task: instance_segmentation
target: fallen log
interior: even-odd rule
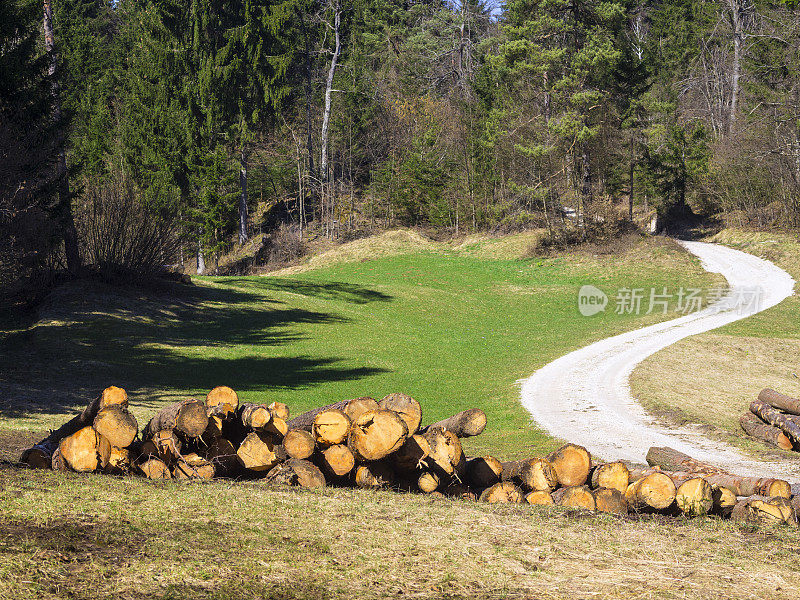
[[[524,497],[521,489],[509,481],[506,481],[497,483],[483,491],[480,495],[479,500],[490,503],[519,503],[523,501]]]
[[[346,440],[350,431],[351,423],[350,419],[342,410],[334,409],[329,409],[318,413],[315,417],[312,426],[311,433],[314,438],[317,445],[322,448],[344,443]]]
[[[424,471],[418,475],[416,484],[419,490],[424,493],[432,493],[440,486],[440,479],[435,473],[428,471]]]
[[[412,435],[418,432],[422,417],[422,409],[420,404],[412,397],[402,393],[393,393],[384,397],[379,403],[379,408],[396,412],[406,423],[408,430],[408,435]]]
[[[800,415],[800,400],[778,392],[770,388],[766,388],[761,391],[758,396],[758,400],[783,411],[795,415]]]
[[[596,510],[596,505],[595,498],[588,486],[584,485],[579,485],[560,488],[551,494],[556,505],[586,509],[587,510]]]
[[[265,432],[269,433],[280,440],[289,432],[288,424],[281,418],[273,415],[271,420],[264,429]]]
[[[310,410],[295,417],[287,423],[289,429],[300,429],[311,432],[315,417],[320,413],[329,410],[335,410],[344,411],[351,400],[346,400]]]
[[[59,445],[60,458],[69,469],[78,472],[91,472],[105,467],[108,463],[111,452],[111,445],[104,437],[96,432],[93,427],[87,426],[62,439]]]
[[[225,418],[234,413],[237,409],[239,405],[239,401],[237,393],[231,388],[227,386],[217,386],[207,394],[205,402],[208,417],[215,416]]]
[[[630,472],[627,466],[621,462],[611,462],[595,466],[592,470],[590,480],[592,488],[606,488],[615,489],[624,495],[630,483]]]
[[[629,506],[636,510],[663,510],[667,508],[675,501],[676,487],[672,479],[664,473],[652,473],[629,485],[626,491],[625,498]]]
[[[24,451],[19,460],[35,468],[52,468],[52,457],[62,439],[75,433],[84,427],[92,425],[99,411],[115,404],[127,409],[128,403],[127,395],[124,389],[114,386],[109,386],[80,413],[68,421],[32,447]]]
[[[378,461],[359,466],[355,469],[354,479],[355,485],[360,488],[369,489],[389,488],[395,482],[395,476],[393,471],[390,466],[383,461]]]
[[[236,454],[239,462],[243,467],[251,471],[259,472],[268,471],[277,465],[279,461],[275,449],[275,444],[268,436],[254,432],[250,432],[245,438],[237,450]]]
[[[553,505],[554,503],[551,493],[546,491],[534,491],[529,493],[525,496],[525,500],[528,504],[535,505]]]
[[[459,413],[448,418],[431,424],[419,431],[423,433],[435,428],[439,428],[450,431],[460,438],[467,437],[476,436],[482,433],[486,427],[487,421],[486,414],[480,409],[473,408]]]
[[[271,422],[273,417],[272,413],[267,406],[259,404],[248,403],[239,405],[237,413],[242,426],[249,430],[262,430]]]
[[[316,443],[314,438],[309,432],[299,429],[293,429],[288,431],[282,440],[282,446],[288,457],[298,459],[306,459],[312,456],[316,447]]]
[[[675,501],[678,508],[682,513],[691,516],[705,515],[711,511],[714,505],[713,492],[712,485],[701,477],[694,477],[685,481],[678,486],[675,495]]]
[[[541,458],[534,458],[526,461],[523,461],[515,478],[524,491],[548,491],[552,492],[559,484],[559,480],[554,466],[547,459]]]
[[[592,490],[597,511],[615,514],[628,514],[628,507],[624,493],[614,488],[600,487]]]
[[[739,421],[742,428],[749,436],[756,438],[784,450],[792,450],[793,446],[792,442],[784,433],[781,429],[765,423],[753,414],[748,412],[741,416]]]
[[[754,522],[764,524],[771,524],[781,522],[796,525],[796,517],[790,501],[784,498],[768,498],[764,496],[752,496],[738,501],[731,511],[731,518],[737,521]]]
[[[327,472],[335,477],[343,477],[352,471],[355,466],[355,459],[353,453],[346,445],[338,444],[326,448],[319,453],[319,465],[323,471]]]
[[[441,473],[447,476],[454,476],[460,479],[463,474],[466,462],[462,447],[458,437],[454,433],[437,428],[424,433],[423,436],[427,441],[430,447],[430,452],[429,457],[433,467],[441,471]]]
[[[404,472],[410,472],[416,470],[428,468],[427,460],[431,451],[430,445],[423,435],[415,434],[408,437],[403,444],[397,451],[390,455],[390,459],[395,468],[399,471]]]
[[[267,406],[269,410],[273,416],[282,420],[285,422],[288,422],[290,418],[290,411],[287,405],[283,403],[279,402],[273,402]]]
[[[149,479],[171,479],[172,475],[170,470],[166,463],[157,458],[153,457],[146,460],[136,465],[137,470]]]
[[[146,440],[150,439],[159,431],[170,430],[191,439],[199,437],[204,433],[208,425],[208,418],[206,406],[203,402],[193,399],[186,399],[164,407],[148,422],[142,433],[142,438]]]
[[[107,439],[112,446],[124,448],[130,445],[136,437],[138,433],[138,424],[134,416],[125,408],[120,405],[113,405],[104,408],[99,411],[93,422],[94,429],[101,435]]]
[[[263,481],[272,484],[299,486],[311,489],[324,487],[326,483],[324,476],[320,469],[310,461],[297,459],[290,459],[270,469]]]
[[[358,461],[372,461],[379,460],[398,450],[404,443],[408,435],[408,428],[405,421],[395,412],[391,410],[379,409],[362,413],[353,424],[349,433],[348,444]]]
[[[378,401],[371,397],[360,397],[347,401],[347,404],[343,410],[353,422],[365,412],[372,410],[376,410],[380,408]]]
[[[467,460],[466,465],[466,478],[473,487],[481,489],[487,488],[501,481],[503,468],[499,460],[491,456],[477,457]]]
[[[800,420],[794,417],[780,412],[765,402],[758,400],[754,400],[750,406],[750,411],[759,417],[765,422],[778,428],[784,432],[793,442],[800,443]]]
[[[591,466],[591,458],[589,453],[584,447],[573,444],[567,444],[547,456],[547,460],[551,463],[556,473],[559,482],[562,486],[569,487],[580,486],[587,482]]]
[[[708,464],[694,459],[688,455],[668,447],[651,447],[648,451],[646,458],[648,465],[653,466],[657,466],[666,471],[682,471],[698,473],[714,473],[721,470]]]

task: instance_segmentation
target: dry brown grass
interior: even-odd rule
[[[5,469],[0,472],[0,598],[214,598],[234,600],[249,598],[625,598],[796,598],[800,592],[800,539],[795,529],[760,529],[712,519],[673,520],[657,517],[621,519],[556,508],[481,504],[383,492],[334,489],[312,492],[247,484],[190,484]]]

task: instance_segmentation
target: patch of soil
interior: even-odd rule
[[[23,451],[47,436],[47,432],[26,431],[28,430],[19,431],[8,429],[0,429],[0,462],[5,463],[15,463],[19,460],[20,456]],[[0,469],[4,468],[0,463]]]

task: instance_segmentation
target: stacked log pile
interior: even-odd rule
[[[481,434],[488,423],[484,412],[474,408],[424,427],[421,404],[406,394],[393,393],[378,401],[367,396],[320,407],[290,419],[289,408],[280,402],[268,405],[240,403],[235,390],[221,385],[209,392],[205,400],[187,399],[164,407],[139,431],[136,421],[127,409],[127,395],[121,388],[109,387],[79,414],[23,454],[20,460],[30,466],[72,471],[138,475],[153,479],[245,479],[312,488],[336,486],[395,490],[494,503],[519,503],[562,506],[616,514],[637,512],[695,516],[709,514],[749,521],[797,523],[800,495],[792,498],[789,483],[781,480],[738,477],[668,448],[651,448],[647,458],[649,466],[593,461],[586,448],[569,443],[546,456],[503,462],[492,456],[465,457],[462,439]]]
[[[782,394],[772,389],[767,388],[761,391],[757,399],[751,403],[749,411],[740,417],[740,424],[743,430],[750,436],[766,443],[784,450],[800,449],[800,400]]]

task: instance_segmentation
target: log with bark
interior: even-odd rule
[[[172,477],[176,479],[201,479],[206,480],[214,478],[215,474],[215,468],[211,461],[195,453],[191,453],[181,457],[176,463],[172,469]]]
[[[266,405],[247,403],[239,406],[237,414],[242,426],[249,430],[262,431],[271,422],[273,417],[272,413]]]
[[[237,450],[237,456],[240,463],[243,467],[251,471],[260,472],[268,471],[277,465],[279,461],[278,457],[275,451],[275,443],[269,436],[256,432],[251,432],[245,438]]]
[[[523,462],[516,478],[524,491],[547,491],[552,492],[559,484],[557,473],[555,468],[549,460],[542,458],[534,458]]]
[[[784,414],[763,401],[759,400],[754,400],[750,406],[750,411],[765,422],[778,428],[786,434],[791,439],[793,443],[800,443],[800,418]]]
[[[429,457],[431,450],[430,445],[425,437],[419,434],[415,434],[408,437],[400,448],[389,457],[396,470],[403,472],[409,472],[420,469],[424,469],[428,467],[426,459]]]
[[[226,438],[221,437],[214,440],[202,453],[205,457],[213,465],[216,477],[234,477],[240,470],[241,466],[238,459],[236,447]]]
[[[768,524],[780,522],[796,525],[796,516],[790,501],[784,498],[757,496],[751,496],[738,501],[731,511],[732,520]]]
[[[355,466],[355,459],[351,450],[345,444],[337,444],[324,449],[319,453],[318,460],[318,464],[324,472],[328,473],[335,478],[339,478],[343,477],[351,472]]]
[[[480,435],[484,430],[487,423],[487,419],[485,413],[480,409],[473,408],[459,413],[448,418],[431,424],[422,429],[420,433],[424,433],[431,429],[438,428],[450,431],[460,438]]]
[[[419,429],[422,417],[422,409],[420,404],[412,397],[402,393],[393,393],[384,397],[379,403],[379,408],[396,412],[406,423],[408,430],[408,435],[416,434]]]
[[[758,400],[783,411],[795,415],[800,415],[800,400],[780,393],[772,389],[766,388],[761,391],[758,396]]]
[[[378,461],[358,466],[355,470],[354,479],[355,485],[360,488],[373,489],[388,488],[395,482],[395,475],[390,465],[383,461]]]
[[[290,412],[289,408],[286,404],[279,402],[273,402],[267,406],[269,410],[273,416],[282,420],[287,423],[290,419]]]
[[[282,445],[285,452],[288,457],[298,459],[307,459],[312,456],[316,448],[316,443],[314,438],[311,433],[301,429],[293,429],[288,431],[282,440]]]
[[[714,505],[713,492],[712,486],[708,481],[701,477],[693,477],[683,482],[676,488],[675,501],[678,508],[681,512],[690,516],[695,516],[704,515],[710,512]]]
[[[171,479],[172,477],[171,471],[165,462],[157,458],[153,457],[154,458],[149,458],[140,463],[137,463],[136,468],[140,472],[146,477],[150,479]]]
[[[464,472],[466,461],[459,438],[451,432],[437,428],[426,432],[423,436],[427,441],[430,447],[430,452],[429,456],[431,467],[439,471],[446,476],[453,476],[460,480]]]
[[[353,422],[365,412],[372,410],[376,410],[380,408],[378,402],[374,398],[365,396],[349,400],[343,410]]]
[[[329,409],[320,412],[315,416],[311,431],[316,443],[320,448],[324,448],[335,445],[345,443],[350,432],[351,422],[349,418],[342,410],[334,409]]]
[[[584,447],[573,444],[567,444],[547,456],[547,460],[551,463],[556,473],[559,482],[562,486],[569,487],[580,486],[587,482],[591,466],[591,458],[589,453]]]
[[[85,427],[92,425],[99,411],[110,406],[117,405],[127,409],[128,403],[127,395],[124,389],[115,386],[111,386],[107,388],[80,413],[68,421],[32,447],[24,451],[19,460],[35,468],[51,468],[53,455],[64,438],[73,434]]]
[[[424,493],[431,493],[438,489],[440,482],[440,478],[436,473],[429,471],[424,471],[418,475],[416,485],[419,490]]]
[[[315,417],[320,413],[329,410],[336,410],[345,411],[347,406],[351,400],[345,400],[310,410],[295,417],[287,423],[289,429],[300,429],[311,432]]]
[[[676,487],[672,479],[667,474],[655,472],[648,475],[629,485],[625,495],[628,505],[635,510],[663,510],[669,507],[675,501]]]
[[[741,416],[739,421],[742,428],[749,436],[756,438],[784,450],[792,450],[793,446],[792,442],[780,428],[766,424],[753,414],[749,412]]]
[[[611,462],[598,465],[593,468],[591,473],[590,480],[592,488],[606,488],[615,489],[619,491],[624,495],[630,483],[630,473],[628,467],[622,462]]]
[[[108,463],[111,452],[111,445],[102,435],[98,434],[92,426],[87,426],[62,439],[59,445],[59,453],[64,465],[71,470],[78,472],[90,472],[105,468]]]
[[[120,405],[113,405],[104,408],[99,411],[93,422],[93,426],[96,431],[107,439],[111,445],[120,448],[126,448],[131,444],[138,434],[138,424],[135,418],[127,409]]]
[[[546,491],[534,491],[529,493],[525,496],[525,500],[528,504],[535,505],[553,505],[554,503],[551,493]]]
[[[277,465],[269,471],[263,481],[273,484],[297,486],[311,489],[325,487],[326,483],[324,475],[319,468],[310,461],[298,459],[290,459]]]
[[[523,501],[524,497],[522,490],[512,482],[508,481],[504,481],[495,484],[482,492],[479,497],[480,501],[491,503],[519,503]]]
[[[625,494],[614,488],[598,487],[592,491],[595,500],[596,510],[603,512],[615,514],[628,514],[628,506],[625,498]]]
[[[128,448],[123,448],[111,446],[108,462],[104,469],[104,472],[110,474],[121,475],[129,473],[131,468],[130,457],[130,452]]]
[[[157,432],[148,440],[142,443],[138,450],[138,456],[148,458],[157,458],[170,465],[181,456],[182,443],[173,430],[163,430]]]
[[[146,440],[151,439],[157,432],[168,430],[173,431],[178,435],[191,439],[200,437],[206,430],[208,425],[208,417],[205,403],[194,399],[186,399],[164,407],[148,422],[142,433],[142,438]]]
[[[737,497],[733,491],[726,487],[712,484],[713,513],[723,517],[729,517],[733,508],[737,502]]]
[[[215,416],[225,418],[234,413],[237,409],[239,405],[239,401],[237,393],[231,388],[227,386],[217,386],[207,394],[205,402],[208,417]]]
[[[470,485],[476,488],[481,489],[487,488],[501,481],[503,468],[501,462],[497,459],[491,456],[470,458],[466,463],[466,478]]]
[[[556,505],[586,509],[587,510],[596,510],[596,505],[595,498],[589,487],[585,485],[562,487],[551,494]]]
[[[405,421],[393,410],[379,409],[364,412],[353,423],[349,434],[348,445],[353,452],[357,461],[372,461],[379,460],[398,450],[406,441],[408,434],[408,428]]]

